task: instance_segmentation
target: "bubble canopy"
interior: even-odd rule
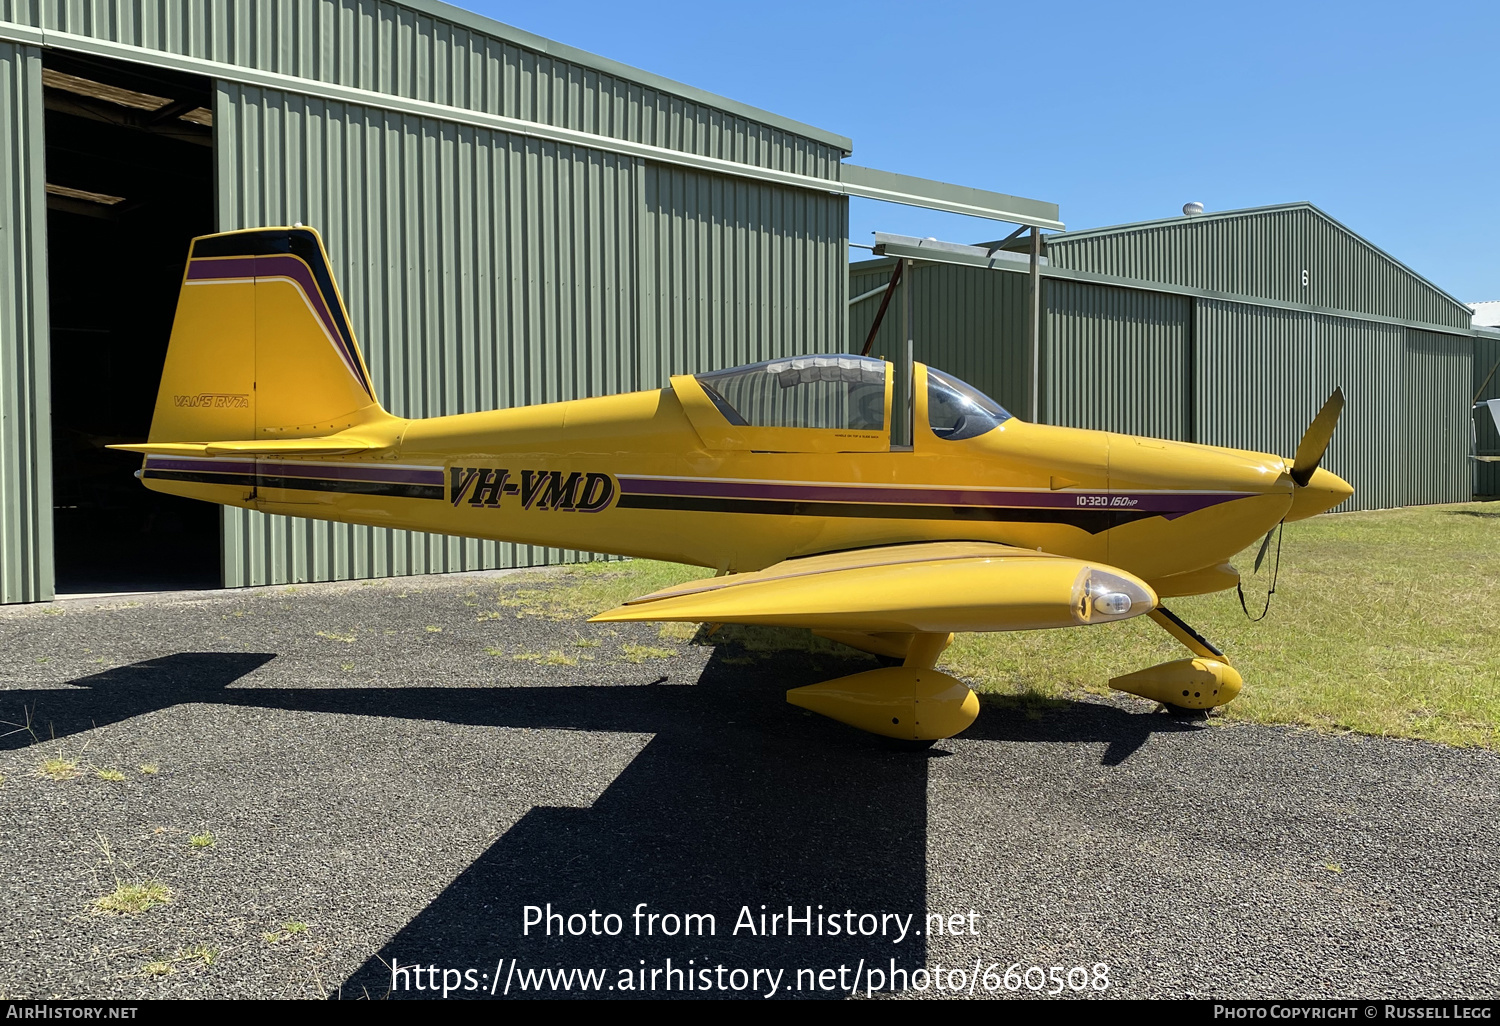
[[[769,361],[696,375],[697,382],[731,424],[761,427],[815,428],[872,431],[884,431],[887,364],[881,359],[849,355],[815,355]]]
[[[885,395],[888,364],[882,359],[850,355],[830,354],[772,360],[696,375],[695,379],[729,423],[738,426],[837,429],[869,431],[885,431]],[[983,435],[1013,416],[999,404],[975,387],[946,372],[927,367],[928,420],[933,433],[943,440],[958,441]]]

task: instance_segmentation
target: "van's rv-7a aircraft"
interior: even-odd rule
[[[1226,560],[1279,524],[1327,511],[1353,493],[1346,481],[1318,467],[1343,403],[1336,392],[1308,429],[1294,458],[1022,422],[966,383],[918,362],[909,388],[911,445],[891,445],[896,368],[881,359],[843,355],[809,356],[673,378],[665,389],[426,419],[392,417],[379,405],[316,231],[296,225],[198,237],[192,245],[147,444],[115,446],[146,454],[139,478],[154,490],[271,513],[665,560],[716,569],[720,575],[648,594],[593,618],[599,621],[683,621],[794,626],[902,662],[788,692],[788,701],[868,731],[918,744],[952,736],[975,720],[979,703],[969,687],[934,667],[955,632],[1073,628],[1147,614],[1182,643],[1191,656],[1113,679],[1111,686],[1179,709],[1202,710],[1233,700],[1243,683],[1227,657],[1161,605],[1162,599],[1232,589],[1239,577]]]

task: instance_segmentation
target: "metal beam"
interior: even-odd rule
[[[1026,271],[1029,266],[1029,255],[1021,253],[877,232],[873,251],[875,255],[979,267],[987,269],[1004,269]],[[1044,256],[1040,262],[1044,267],[1047,262]]]
[[[847,195],[903,204],[1059,231],[1063,229],[1057,204],[899,174],[842,162],[840,166],[840,183]]]
[[[893,267],[891,278],[884,287],[885,294],[874,318],[861,352],[861,356],[868,356],[870,352],[897,286],[901,281],[906,262],[898,260]]]
[[[896,378],[893,386],[891,441],[891,451],[912,451],[914,444],[914,300],[912,289],[915,265],[907,264],[900,287],[904,319],[904,329],[896,358],[891,361]]]
[[[153,134],[211,148],[213,144],[212,130],[204,126],[179,120],[177,115],[201,106],[191,100],[168,106],[184,108],[163,118],[160,113],[135,110],[105,101],[71,94],[55,89],[46,89],[44,95],[44,107],[48,110],[115,126]]]
[[[1039,228],[1032,227],[1030,233],[1028,288],[1028,325],[1030,348],[1031,394],[1030,415],[1032,423],[1041,423],[1040,393],[1041,349],[1040,341],[1041,325],[1041,281],[1040,277],[1041,239]]]

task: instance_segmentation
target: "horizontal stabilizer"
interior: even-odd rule
[[[205,443],[151,443],[111,445],[107,448],[161,456],[280,456],[284,457],[345,455],[365,452],[385,448],[383,444],[360,438],[333,436],[334,437],[234,441],[230,440]]]

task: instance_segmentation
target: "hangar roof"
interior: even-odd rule
[[[1053,266],[1121,277],[1161,282],[1220,293],[1251,296],[1282,302],[1468,328],[1472,309],[1309,202],[1298,202],[1064,232],[1046,237],[1046,251]]]
[[[559,43],[440,0],[394,0],[401,6],[489,35],[579,66],[592,69],[696,102],[841,149],[845,155],[852,153],[852,141],[847,137],[731,99],[577,48]]]

